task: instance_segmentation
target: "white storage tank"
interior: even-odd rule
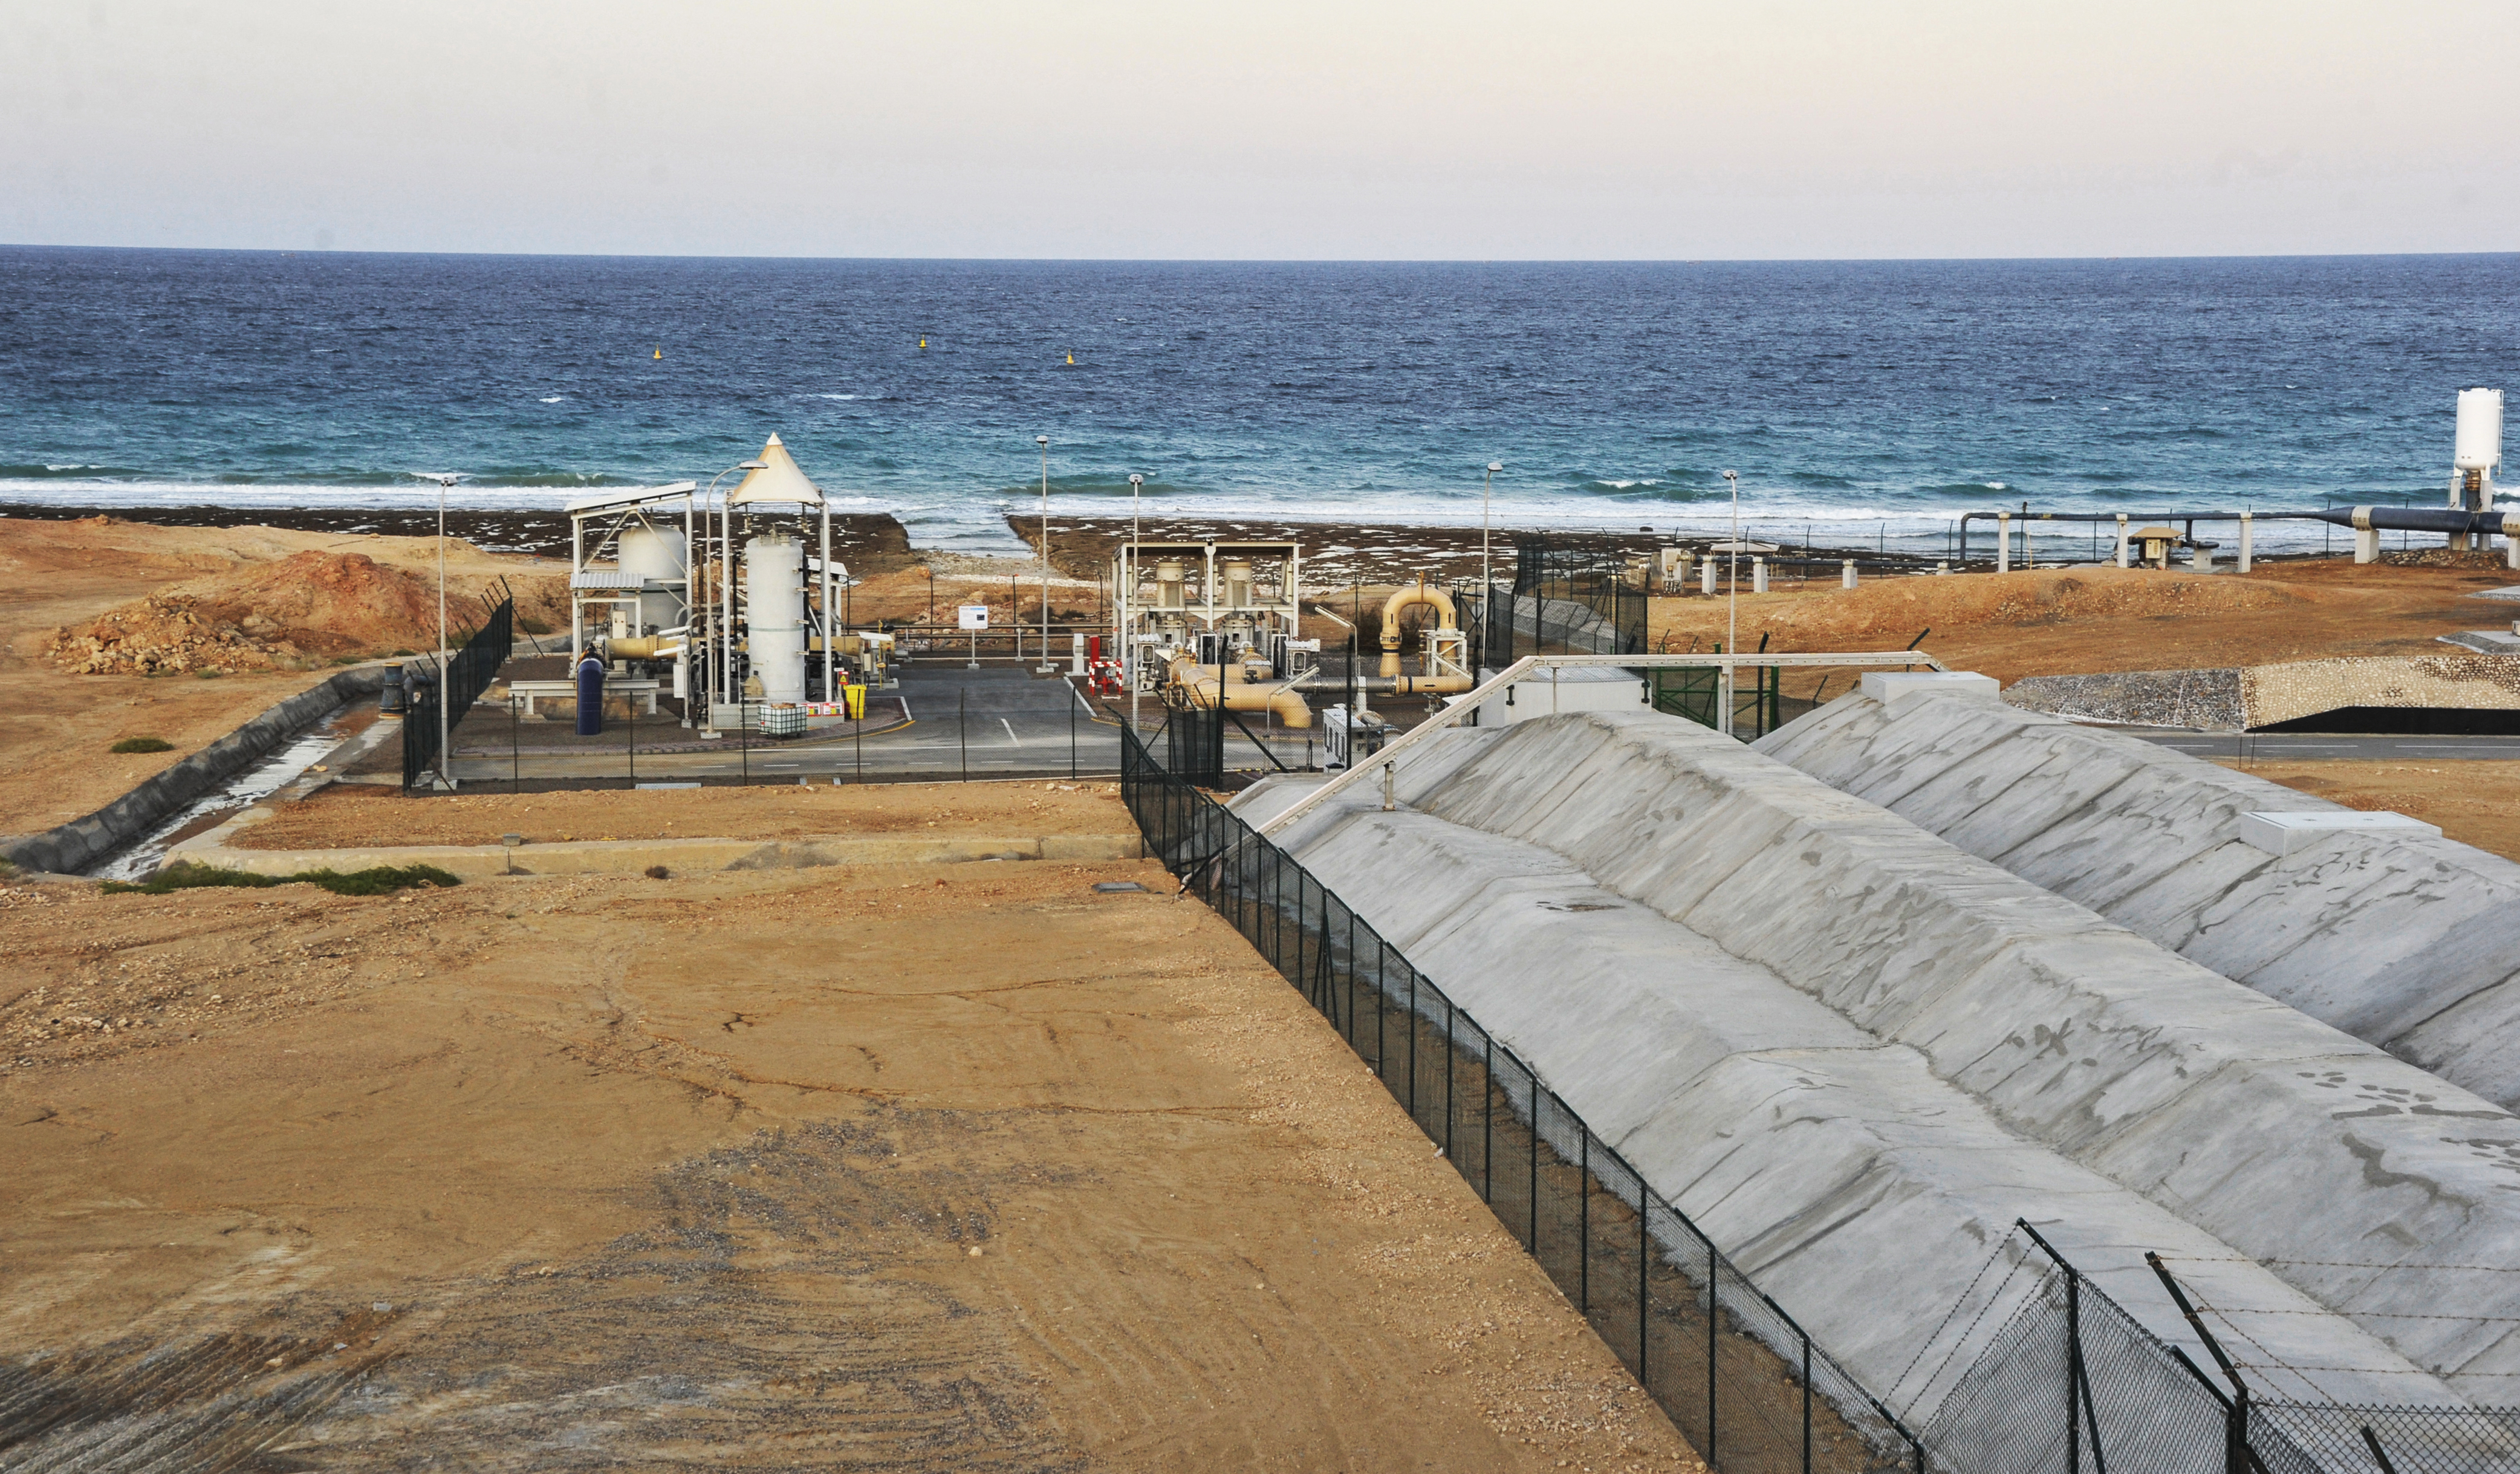
[[[646,527],[623,529],[618,538],[618,566],[624,575],[635,575],[646,581],[680,583],[685,579],[688,566],[688,548],[683,535]],[[684,625],[684,602],[672,592],[645,591],[639,597],[638,635]]]
[[[2491,471],[2497,468],[2501,458],[2503,395],[2501,390],[2479,387],[2460,391],[2457,397],[2453,466],[2459,471]]]
[[[750,538],[744,549],[747,636],[751,674],[762,683],[764,701],[799,702],[805,699],[806,660],[801,544],[782,534]]]

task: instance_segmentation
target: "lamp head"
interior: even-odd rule
[[[767,469],[767,462],[752,460],[740,463],[737,469],[748,470]]]
[[[1492,462],[1487,467],[1488,472],[1492,473],[1501,472],[1504,469],[1501,463]]]
[[[1143,475],[1139,473],[1133,473],[1128,477],[1134,488],[1142,484],[1144,479]]]
[[[1729,481],[1737,481],[1737,471],[1732,469],[1724,469],[1720,473],[1723,477]]]
[[[1050,441],[1048,435],[1036,435],[1036,443],[1041,446],[1046,447]]]

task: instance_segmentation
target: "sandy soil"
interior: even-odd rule
[[[322,676],[308,671],[248,671],[217,678],[67,675],[44,653],[57,630],[178,581],[222,574],[313,549],[360,552],[385,563],[434,574],[435,540],[339,535],[254,527],[173,528],[115,521],[75,521],[0,517],[0,833],[35,833],[95,810]],[[550,564],[472,552],[458,544],[449,567],[466,580],[551,574]],[[158,737],[174,745],[167,753],[116,756],[106,750],[125,737]]]
[[[399,844],[497,844],[504,833],[520,833],[530,841],[725,837],[774,839],[851,834],[922,834],[991,837],[1137,832],[1135,825],[1116,803],[1117,784],[1054,782],[987,783],[950,782],[841,787],[711,787],[702,789],[404,796],[399,789],[367,784],[330,786],[238,832],[239,848],[299,849]]]
[[[2446,837],[2520,862],[2520,762],[2477,760],[2430,763],[2391,761],[2227,761],[2223,764],[2357,810],[2398,812],[2440,826]]]
[[[68,885],[1,889],[0,1125],[9,1131],[12,1191],[0,1199],[0,1373],[73,1424],[138,1408],[213,1468],[243,1467],[260,1444],[294,1468],[894,1467],[1007,1470],[1696,1468],[1694,1458],[1577,1317],[1327,1026],[1211,913],[1175,901],[1157,865],[886,867],[679,879],[499,879],[385,900],[336,899],[309,887],[117,898]],[[1092,882],[1124,877],[1151,892],[1097,895]]]
[[[2501,567],[2354,565],[2347,558],[2264,563],[2249,576],[2092,568],[1873,579],[1853,592],[1827,586],[1740,598],[1740,648],[1753,650],[1764,633],[1771,650],[1898,649],[1928,629],[1922,646],[1955,669],[1978,670],[2007,682],[2031,675],[2236,666],[2327,656],[2439,654],[2448,649],[2433,637],[2461,630],[2508,627],[2518,605],[2462,597],[2520,581]],[[1726,600],[1691,597],[1653,600],[1651,637],[1657,648],[1713,648],[1726,637]]]

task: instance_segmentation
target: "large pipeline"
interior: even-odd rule
[[[1382,650],[1378,681],[1368,689],[1399,694],[1449,694],[1469,691],[1475,683],[1467,672],[1446,675],[1406,676],[1402,673],[1400,648],[1402,641],[1400,616],[1409,606],[1423,605],[1437,610],[1439,632],[1458,632],[1458,614],[1452,600],[1444,591],[1426,586],[1421,578],[1418,584],[1398,588],[1387,600],[1381,614],[1380,640]]]
[[[1223,706],[1230,711],[1267,711],[1273,713],[1279,725],[1292,729],[1310,728],[1313,720],[1312,710],[1290,683],[1263,683],[1246,680],[1239,662],[1227,662]],[[1186,653],[1173,656],[1168,669],[1168,680],[1188,693],[1194,705],[1212,708],[1217,704],[1218,680],[1215,667],[1201,664]]]
[[[2026,526],[2032,522],[2126,523],[2131,527],[2147,524],[2181,524],[2192,529],[2194,522],[2238,522],[2242,520],[2317,520],[2351,529],[2417,531],[2476,537],[2496,534],[2520,541],[2520,509],[2472,511],[2365,505],[2357,507],[2307,511],[2231,511],[2179,512],[2137,516],[2112,513],[1965,512],[1959,519],[1959,557],[1968,558],[1970,523],[1981,520],[2014,519]]]

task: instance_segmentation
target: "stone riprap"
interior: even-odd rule
[[[2004,700],[2028,710],[2099,722],[2234,733],[2247,723],[2242,696],[2242,672],[2236,668],[2040,676],[2017,681],[2003,692]]]
[[[2025,710],[2093,722],[2223,732],[2258,729],[2349,707],[2457,709],[2520,709],[2520,661],[2497,652],[2405,657],[2345,657],[2247,667],[2064,675],[2024,678],[2004,690],[2004,700]]]
[[[2182,956],[2318,1018],[2506,1108],[2520,1108],[2520,865],[2438,835],[2384,831],[2342,833],[2279,856],[2243,837],[2245,813],[2348,813],[2324,800],[2138,738],[1988,703],[1920,698],[1892,711],[1859,693],[1829,704],[1761,739],[1756,748],[2061,896],[2089,907]]]
[[[1690,724],[1647,715],[1595,713],[1447,736],[1400,763],[1404,813],[1382,815],[1375,800],[1307,816],[1281,840],[1525,1059],[1681,1207],[1708,1225],[1863,1376],[1878,1376],[1893,1346],[1912,1355],[1927,1324],[1884,1286],[1912,1278],[1917,1302],[1947,1310],[2017,1215],[2029,1217],[2163,1335],[2186,1339],[2163,1296],[2143,1291],[2140,1251],[2152,1247],[2259,1278],[2221,1287],[2256,1332],[2285,1336],[2299,1395],[2394,1402],[2441,1400],[2450,1384],[2500,1401],[2520,1361],[2497,1328],[2520,1312],[2520,1287],[2462,1285],[2456,1303],[2425,1275],[2341,1269],[2382,1258],[2463,1264],[2520,1263],[2520,1206],[2510,1191],[2520,1119],[1788,767]],[[1515,898],[1535,884],[1606,891],[1604,912]],[[1242,800],[1255,819],[1281,803],[1268,784]]]
[[[2250,728],[2261,728],[2347,707],[2475,709],[2520,709],[2520,663],[2509,656],[2466,653],[2405,657],[2347,657],[2250,667],[2242,671],[2242,698]]]

